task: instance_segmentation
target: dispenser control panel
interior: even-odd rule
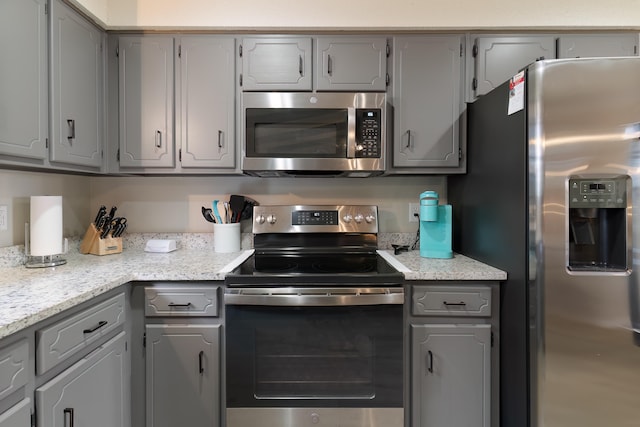
[[[571,178],[569,181],[569,208],[626,208],[627,204],[626,198],[628,177],[622,176],[623,177],[597,179],[591,178]]]

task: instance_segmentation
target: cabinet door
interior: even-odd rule
[[[415,325],[411,326],[411,426],[418,427],[460,426],[490,427],[491,396],[490,353],[491,338],[490,325],[463,325],[441,324]]]
[[[241,45],[242,67],[242,90],[247,91],[310,91],[312,84],[311,68],[312,64],[311,37],[293,37],[291,38],[244,38]]]
[[[57,0],[52,2],[51,39],[51,74],[52,96],[51,108],[52,118],[51,135],[52,139],[50,156],[51,161],[99,168],[102,163],[102,151],[104,123],[103,93],[104,81],[104,33],[58,0]]]
[[[181,167],[218,167],[233,168],[235,164],[235,118],[234,51],[235,43],[234,38],[209,36],[182,37],[179,41],[179,52],[177,62],[179,66],[179,91],[177,95],[178,115],[179,120],[177,132],[181,149]]]
[[[201,427],[218,427],[220,422],[220,345],[220,325],[189,325],[147,324],[146,329],[146,365],[147,427],[173,427],[178,426]]]
[[[475,96],[479,96],[487,93],[510,78],[523,68],[539,59],[556,59],[555,44],[554,36],[528,36],[506,37],[498,36],[476,37],[473,52],[475,59],[475,76],[472,84]]]
[[[47,31],[46,10],[47,0],[1,0],[0,5],[0,98],[0,154],[45,160],[47,156],[46,140],[48,136],[48,98]]]
[[[17,404],[1,414],[0,415],[0,427],[32,427],[31,418],[31,400],[27,398],[21,401]]]
[[[387,40],[383,37],[359,37],[355,36],[342,38],[322,37],[317,38],[317,56],[316,63],[319,69],[316,73],[316,89],[320,91],[386,91]]]
[[[558,39],[558,58],[597,57],[638,56],[638,34],[600,34],[592,35],[582,34],[580,35],[561,35]]]
[[[394,68],[393,91],[394,114],[393,167],[444,168],[442,167],[457,168],[460,164],[460,120],[463,106],[462,81],[463,83],[462,36],[410,36],[394,38]]]
[[[129,411],[128,370],[125,332],[121,333],[44,385],[36,390],[37,422],[38,427],[60,427],[70,425],[101,427],[129,427]]]
[[[173,37],[137,36],[122,36],[119,40],[119,108],[120,144],[119,155],[120,167],[162,167],[173,168],[175,164],[175,156],[173,134],[173,87],[174,83],[173,60]]]

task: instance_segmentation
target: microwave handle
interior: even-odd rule
[[[355,158],[357,149],[356,124],[356,108],[348,108],[347,111],[348,118],[347,127],[347,158]]]

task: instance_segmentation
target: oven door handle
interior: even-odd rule
[[[299,290],[288,288],[260,289],[251,288],[249,291],[235,288],[226,290],[224,297],[225,305],[285,306],[351,306],[374,305],[404,305],[404,292],[402,288],[348,289],[320,289],[306,288]]]

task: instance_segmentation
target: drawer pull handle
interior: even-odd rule
[[[432,351],[429,350],[427,353],[428,353],[428,363],[427,370],[429,373],[433,373],[433,355]]]
[[[203,359],[204,355],[204,351],[200,351],[199,354],[199,373],[202,374],[204,373],[204,363]]]
[[[180,304],[171,302],[167,305],[170,307],[177,308],[187,308],[191,306],[192,304],[189,302],[184,304]]]
[[[464,302],[450,303],[452,302],[443,301],[443,304],[446,306],[466,306],[466,303]]]
[[[106,321],[100,321],[97,325],[92,328],[86,329],[83,330],[83,333],[88,334],[88,333],[92,333],[103,327],[107,325],[109,323]]]
[[[69,414],[69,422],[68,426],[70,427],[74,427],[74,409],[72,408],[66,408],[63,410],[64,418],[65,418],[64,423],[65,427],[67,424],[66,425],[67,414]]]

